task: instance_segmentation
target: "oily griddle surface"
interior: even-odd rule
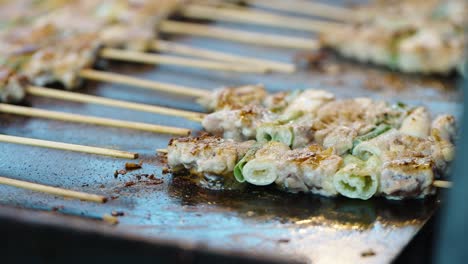
[[[0,205],[18,209],[0,211],[0,215],[56,226],[67,226],[77,231],[86,230],[116,235],[131,240],[163,241],[191,246],[201,246],[225,252],[233,251],[260,256],[276,256],[317,263],[378,263],[391,261],[411,239],[431,216],[438,204],[437,198],[402,202],[392,202],[379,199],[356,201],[345,199],[329,199],[316,196],[286,194],[270,188],[249,188],[233,191],[214,191],[199,187],[188,178],[162,174],[163,160],[155,155],[155,148],[165,148],[170,136],[128,130],[76,124],[0,114],[0,133],[139,152],[144,168],[114,177],[115,171],[124,168],[126,160],[9,144],[0,143],[0,175],[88,192],[102,194],[112,198],[107,204],[96,204],[64,199],[0,185]],[[271,92],[290,89],[321,88],[335,93],[340,98],[364,96],[427,106],[434,113],[457,113],[461,105],[453,77],[428,77],[398,74],[384,69],[355,64],[328,52],[321,54],[282,49],[259,47],[193,37],[173,39],[184,43],[242,54],[288,62],[300,58],[299,63],[310,62],[310,68],[301,68],[296,74],[278,74],[262,75],[215,72],[168,66],[155,67],[110,62],[106,69],[139,77],[207,89],[263,82]],[[64,102],[36,97],[28,98],[29,104],[41,108],[182,127],[200,130],[199,124],[179,118],[85,104]],[[113,98],[198,111],[203,111],[192,99],[130,87],[88,82],[80,92]],[[311,34],[249,26],[242,26],[218,23],[226,26],[266,32],[303,36]],[[113,212],[123,212],[116,227],[92,219]],[[42,209],[83,216],[84,220],[52,212],[44,214],[18,208]],[[163,181],[150,179],[152,174]]]

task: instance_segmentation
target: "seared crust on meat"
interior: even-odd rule
[[[251,105],[261,105],[267,96],[267,93],[263,85],[248,85],[246,86],[236,87],[232,87],[224,88],[216,90],[209,96],[205,98],[201,98],[197,101],[208,110],[210,111],[231,110],[240,109],[246,106]]]
[[[189,171],[194,174],[211,174],[223,176],[232,174],[235,165],[240,158],[244,156],[248,149],[256,142],[250,141],[239,143],[232,140],[204,135],[199,137],[188,137],[173,139],[170,142],[168,148],[168,164],[173,171],[183,170],[184,169]]]
[[[252,105],[236,110],[223,110],[209,114],[203,119],[202,124],[206,131],[215,135],[240,141],[241,140],[245,140],[254,139],[256,135],[256,128],[262,123],[268,122],[274,119],[274,114],[264,108],[259,106]]]

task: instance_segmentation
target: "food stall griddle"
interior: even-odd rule
[[[224,254],[227,260],[233,253],[265,259],[320,263],[376,263],[389,262],[396,257],[433,214],[438,204],[438,198],[400,202],[377,199],[358,201],[341,198],[331,199],[311,195],[282,193],[272,188],[250,187],[242,190],[224,191],[208,190],[195,185],[184,177],[176,178],[162,173],[163,161],[155,153],[156,148],[165,148],[171,136],[30,118],[1,114],[0,133],[133,151],[139,153],[144,168],[114,177],[115,171],[124,168],[126,160],[10,144],[0,144],[0,175],[92,193],[102,194],[112,198],[105,204],[96,204],[64,199],[11,187],[0,186],[0,219],[12,219],[35,226],[48,226],[52,229],[69,228],[71,237],[87,231],[122,239],[130,244],[141,240],[151,244],[183,245],[179,250],[186,251],[202,248]],[[399,74],[383,69],[356,64],[328,52],[322,54],[239,44],[193,37],[171,38],[195,46],[287,62],[299,57],[302,64],[308,59],[311,66],[307,69],[301,68],[296,74],[283,74],[257,75],[207,71],[169,66],[154,67],[120,63],[109,63],[108,70],[143,78],[212,90],[218,87],[262,83],[272,92],[290,89],[321,88],[335,93],[340,98],[364,96],[427,106],[434,114],[447,112],[457,114],[461,105],[453,77],[433,77]],[[31,96],[28,103],[40,108],[181,127],[200,130],[199,124],[179,118],[87,104],[65,102]],[[202,112],[202,108],[189,98],[124,86],[89,82],[78,92],[120,99]],[[218,23],[220,25],[242,29],[310,37],[309,34],[269,28]],[[92,219],[112,212],[124,214],[116,226]],[[163,181],[149,179],[152,174]],[[52,211],[45,214],[35,209]]]

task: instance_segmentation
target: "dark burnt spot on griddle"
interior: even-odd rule
[[[280,243],[289,243],[290,241],[290,239],[286,238],[281,238],[280,240],[279,238],[277,242]]]
[[[118,178],[119,175],[124,175],[128,172],[126,170],[122,169],[120,170],[115,170],[114,174],[114,178]]]
[[[136,183],[133,181],[127,181],[129,182],[125,182],[124,185],[126,187],[130,187],[135,185]]]
[[[361,252],[361,257],[365,258],[366,257],[371,257],[376,255],[375,251],[371,249],[370,249],[368,250],[367,250],[363,252]]]
[[[111,214],[112,216],[117,217],[123,216],[126,214],[122,211],[112,211]]]

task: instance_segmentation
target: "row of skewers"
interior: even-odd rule
[[[295,67],[289,64],[248,58],[188,47],[155,39],[154,26],[164,33],[193,34],[245,42],[255,41],[283,47],[315,49],[320,45],[312,39],[302,39],[223,30],[209,26],[165,20],[168,16],[178,10],[183,16],[200,19],[224,19],[234,22],[244,22],[272,25],[275,19],[289,19],[281,25],[306,25],[311,30],[321,32],[321,44],[334,47],[344,54],[351,55],[359,59],[386,65],[410,72],[448,72],[461,65],[465,38],[459,28],[463,26],[466,8],[461,1],[451,1],[447,7],[444,2],[433,1],[426,13],[414,21],[405,21],[403,26],[385,24],[385,19],[390,20],[393,11],[386,16],[365,16],[366,10],[356,13],[341,9],[348,14],[360,14],[358,18],[347,19],[346,23],[302,20],[278,15],[266,12],[252,11],[220,1],[195,1],[184,5],[179,1],[144,1],[134,6],[128,5],[127,1],[103,1],[99,4],[89,1],[71,4],[66,1],[42,1],[40,7],[30,8],[35,15],[40,14],[39,19],[30,22],[24,15],[6,19],[9,23],[1,35],[4,59],[2,63],[2,101],[7,102],[21,101],[25,92],[35,95],[82,102],[88,102],[152,112],[182,116],[194,120],[203,120],[204,128],[228,139],[246,140],[263,133],[263,139],[270,137],[290,148],[301,148],[315,140],[307,138],[300,144],[290,138],[300,138],[300,134],[281,136],[284,132],[296,129],[298,120],[314,112],[300,110],[280,121],[282,128],[275,132],[270,123],[277,122],[282,110],[268,109],[275,117],[266,117],[255,112],[258,105],[264,104],[264,98],[241,105],[241,109],[230,106],[226,109],[218,98],[236,98],[225,95],[229,89],[216,91],[212,94],[204,90],[146,81],[126,76],[92,70],[97,55],[102,58],[147,63],[168,63],[180,65],[188,65],[210,69],[232,70],[242,72],[264,72],[271,69],[290,73]],[[215,102],[215,106],[207,107],[218,111],[206,117],[199,113],[139,104],[80,94],[37,87],[53,82],[60,82],[67,90],[79,87],[82,78],[122,83],[148,88],[199,97],[202,101]],[[1,103],[0,108],[3,112],[63,120],[138,129],[149,131],[179,135],[187,135],[190,130],[155,125],[85,116],[29,108]],[[84,152],[129,158],[136,158],[137,154],[117,151],[1,135],[0,140],[40,146],[52,146],[63,149],[70,148]],[[245,114],[252,112],[267,119],[256,132],[243,124],[234,129],[223,127],[210,127],[210,119],[217,116],[239,117],[242,122]],[[191,61],[180,58],[144,53],[151,49],[226,61],[226,62]],[[434,177],[425,173],[423,190],[413,196],[424,196],[432,191]],[[376,35],[381,35],[381,28],[389,31],[388,37],[381,41],[374,42]],[[440,51],[447,52],[446,61],[430,59]],[[361,35],[355,45],[341,45],[349,42],[349,35]],[[405,52],[412,52],[412,62],[400,61],[407,57]],[[249,1],[254,5],[265,5],[264,1]],[[410,33],[401,38],[398,34],[409,29]],[[282,95],[275,95],[269,99],[280,101]],[[429,18],[436,27],[426,27]],[[228,62],[243,62],[241,68]],[[278,2],[267,6],[273,8],[282,5]],[[432,39],[437,45],[422,40]],[[369,44],[377,44],[371,49],[367,48]],[[394,43],[395,36],[399,36],[398,43]],[[400,44],[411,49],[398,48]],[[249,130],[250,135],[246,136],[242,133]],[[439,129],[437,133],[450,133]],[[438,17],[432,14],[443,11]],[[332,153],[339,156],[350,149],[340,153]],[[398,124],[391,128],[401,129]],[[451,141],[445,137],[444,144]],[[429,137],[428,132],[420,137]],[[305,98],[303,94],[295,99]],[[436,60],[440,65],[432,65]],[[282,102],[287,102],[285,94]],[[300,124],[306,127],[312,124]],[[257,125],[257,120],[250,123]],[[334,7],[325,6],[336,11]],[[243,87],[238,90],[250,89]],[[367,198],[363,196],[352,198]]]
[[[187,172],[193,175],[213,175],[261,186],[275,184],[286,191],[312,193],[328,196],[343,195],[350,198],[368,199],[376,195],[392,199],[421,198],[434,193],[434,181],[447,174],[450,162],[454,159],[455,119],[450,115],[439,115],[433,121],[425,107],[413,107],[400,103],[392,103],[364,98],[339,100],[332,94],[323,90],[294,91],[268,94],[262,86],[245,86],[247,87],[222,89],[214,93],[205,106],[213,111],[200,121],[208,135],[171,139],[167,151],[168,163],[173,172]]]

